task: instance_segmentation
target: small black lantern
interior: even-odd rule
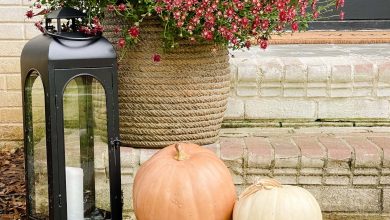
[[[27,194],[27,215],[29,219],[75,220],[82,219],[122,219],[121,183],[120,178],[120,162],[117,96],[117,78],[116,53],[111,43],[101,36],[87,37],[76,31],[77,22],[86,15],[74,9],[62,8],[47,15],[44,34],[36,37],[26,44],[21,55],[21,62],[23,97],[24,131],[25,162]],[[57,20],[57,28],[50,25],[53,20]],[[63,19],[67,19],[67,23],[63,23]]]

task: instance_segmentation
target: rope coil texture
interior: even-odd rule
[[[228,94],[230,90],[230,72],[228,52],[226,48],[218,47],[216,51],[214,44],[200,43],[180,42],[180,46],[166,52],[161,50],[163,29],[157,18],[145,18],[140,27],[140,42],[130,48],[123,54],[118,50],[118,57],[122,56],[119,66],[118,73],[120,134],[121,140],[126,146],[153,148],[161,148],[177,142],[190,142],[201,145],[213,143],[217,140],[227,102]],[[128,28],[124,22],[108,16],[105,21],[105,35],[115,46],[118,40],[118,36],[112,30],[119,25],[123,28]],[[160,62],[154,62],[152,56],[156,53],[161,54],[162,58]]]

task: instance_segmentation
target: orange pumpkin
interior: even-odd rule
[[[133,205],[136,217],[139,220],[230,220],[236,198],[235,188],[229,171],[222,161],[211,151],[194,144],[183,143],[169,146],[161,150],[141,166],[136,175],[133,188]]]

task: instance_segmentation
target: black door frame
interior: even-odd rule
[[[390,29],[390,0],[345,0],[345,4],[344,7],[327,14],[322,15],[324,18],[318,21],[310,22],[309,26],[309,30],[362,30],[385,29]],[[345,17],[342,22],[339,18],[339,14],[341,10],[345,12]]]

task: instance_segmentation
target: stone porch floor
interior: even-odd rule
[[[322,128],[246,128],[222,129],[220,142],[205,146],[217,154],[231,170],[238,194],[246,187],[252,183],[256,178],[271,177],[278,179],[284,184],[299,185],[309,190],[318,200],[325,215],[325,219],[390,219],[390,127],[362,127],[356,128],[324,127]],[[122,178],[124,191],[130,191],[133,178],[139,166],[159,150],[144,149],[122,148],[121,152],[122,164]],[[131,204],[125,204],[125,212],[130,213],[132,209]],[[130,195],[125,193],[125,197]]]

